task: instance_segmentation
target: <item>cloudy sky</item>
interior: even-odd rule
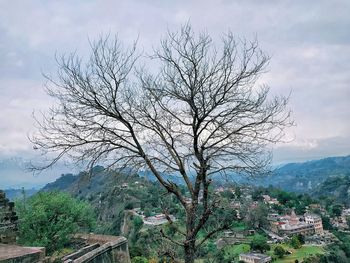
[[[257,37],[261,48],[272,57],[268,71],[261,80],[270,86],[273,93],[287,95],[291,92],[290,106],[296,126],[288,130],[289,143],[276,146],[274,152],[274,162],[299,161],[327,156],[344,155],[350,154],[350,0],[317,0],[299,1],[267,0],[179,1],[161,0],[95,1],[91,0],[57,1],[38,1],[0,0],[0,156],[31,156],[32,148],[26,136],[33,130],[32,112],[47,109],[51,102],[44,93],[42,72],[51,73],[55,71],[54,55],[77,50],[81,54],[86,54],[89,48],[88,39],[93,39],[104,33],[116,33],[124,42],[129,43],[139,36],[139,45],[147,51],[156,44],[167,29],[176,30],[183,24],[190,21],[196,31],[205,30],[216,37],[221,33],[230,30],[239,37],[250,39]]]

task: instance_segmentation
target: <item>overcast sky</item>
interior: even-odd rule
[[[290,104],[297,126],[288,130],[288,139],[293,139],[290,143],[276,146],[274,152],[274,162],[298,161],[329,156],[350,154],[350,1],[303,0],[299,1],[268,0],[184,1],[131,1],[100,1],[84,0],[56,1],[34,0],[28,1],[0,0],[0,156],[30,156],[32,147],[28,141],[27,135],[33,129],[32,112],[47,109],[50,103],[43,90],[44,79],[40,72],[51,73],[55,71],[54,55],[76,50],[82,54],[86,54],[89,48],[88,39],[94,39],[102,33],[116,33],[126,44],[139,37],[140,46],[146,50],[157,44],[161,35],[168,29],[175,30],[189,20],[196,31],[205,30],[215,37],[230,30],[239,37],[252,39],[257,36],[261,48],[272,57],[267,73],[263,76],[262,81],[271,87],[272,93],[286,95],[292,90]]]

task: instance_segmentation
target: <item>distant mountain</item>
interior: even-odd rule
[[[331,157],[319,160],[310,161],[301,163],[290,163],[278,168],[273,171],[272,175],[267,177],[256,180],[254,184],[266,186],[271,185],[278,187],[287,191],[298,192],[307,192],[315,190],[320,185],[330,177],[339,176],[346,176],[350,175],[350,155],[343,157]]]
[[[23,189],[25,190],[19,189],[5,189],[6,198],[7,198],[12,201],[16,200],[17,199],[21,199],[25,196],[26,198],[31,196],[38,192],[38,189],[33,188],[31,189]]]
[[[252,180],[248,180],[239,175],[227,176],[232,178],[231,182],[251,184],[259,186],[267,186],[271,185],[287,191],[296,192],[310,192],[314,191],[325,181],[329,178],[337,176],[350,176],[350,155],[343,157],[331,157],[319,160],[315,160],[301,163],[290,163],[282,166],[275,169],[270,176],[263,177]],[[102,167],[96,166],[90,175],[86,173],[81,173],[78,175],[67,174],[63,175],[54,182],[46,185],[43,189],[48,190],[52,189],[69,191],[75,194],[78,188],[82,194],[92,192],[103,192],[104,187],[108,187],[125,182],[134,177],[119,179],[119,177],[111,176],[116,172],[105,171]],[[152,181],[156,181],[153,175],[149,172],[141,172],[138,180]],[[164,178],[173,180],[176,184],[183,184],[182,178],[165,174]],[[218,176],[219,183],[222,184],[226,182],[224,178]],[[91,174],[93,175],[90,179]]]
[[[60,177],[53,182],[51,183],[49,183],[42,188],[43,191],[67,191],[73,183],[79,179],[79,175],[67,174],[62,174],[61,177]]]
[[[337,202],[346,204],[348,207],[350,204],[350,174],[347,176],[334,176],[328,178],[322,183],[315,188],[310,194],[316,197],[329,197],[334,198]]]

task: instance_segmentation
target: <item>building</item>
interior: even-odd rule
[[[265,204],[273,205],[274,204],[279,205],[279,201],[275,198],[273,198],[268,195],[262,195],[263,199]]]
[[[267,263],[272,261],[271,257],[263,254],[257,253],[247,253],[243,254],[240,254],[239,256],[239,260],[248,263]]]
[[[305,223],[306,222],[299,222],[301,223],[293,224],[281,224],[279,229],[278,233],[284,235],[291,236],[299,234],[304,235],[306,236],[315,234],[315,230],[313,226],[313,225]]]
[[[151,225],[155,226],[164,224],[169,222],[165,214],[156,214],[158,215],[148,217],[144,217],[143,220],[144,224],[147,225]],[[176,220],[175,216],[171,215],[169,215],[170,220],[174,222]]]
[[[314,229],[316,234],[323,234],[323,226],[321,217],[317,215],[313,214],[306,213],[304,216],[304,221],[305,219],[306,224],[313,225]]]
[[[275,233],[279,235],[285,235],[290,236],[299,234],[303,235],[308,236],[316,234],[323,235],[323,230],[322,219],[318,215],[307,213],[302,216],[297,216],[293,210],[291,215],[280,216],[277,214],[268,214],[267,218],[270,223],[270,230]]]
[[[278,221],[279,217],[280,219],[280,215],[276,213],[269,213],[267,216],[267,220],[270,221],[276,221],[274,222]]]

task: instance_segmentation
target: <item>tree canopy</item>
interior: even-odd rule
[[[58,101],[49,113],[37,118],[38,132],[32,139],[35,149],[55,155],[48,167],[66,155],[79,162],[89,162],[90,166],[102,161],[114,167],[134,167],[150,170],[164,189],[178,199],[186,213],[186,231],[177,230],[184,236],[181,242],[164,235],[167,240],[184,248],[185,262],[193,262],[197,248],[211,236],[221,230],[229,227],[229,222],[220,220],[221,224],[215,229],[208,229],[202,239],[198,239],[198,233],[221,205],[210,188],[215,175],[240,172],[248,174],[261,173],[270,160],[269,144],[281,141],[284,127],[290,124],[289,113],[286,109],[287,97],[268,97],[269,87],[256,84],[266,67],[270,58],[259,49],[257,40],[249,41],[237,39],[230,32],[222,37],[222,42],[218,46],[207,33],[196,34],[189,25],[184,25],[179,32],[168,32],[151,56],[144,56],[138,52],[136,43],[130,49],[123,46],[119,39],[102,38],[91,44],[91,58],[84,60],[74,53],[57,59],[58,67],[57,76],[49,77],[48,94]],[[190,195],[190,202],[177,186],[180,176]]]
[[[69,243],[72,234],[76,233],[78,231],[89,230],[93,227],[95,216],[91,207],[87,203],[75,199],[66,193],[58,192],[40,192],[32,197],[25,203],[19,201],[16,205],[20,220],[19,229],[19,243],[22,244],[32,246],[44,246],[49,254],[50,253],[62,248]]]

